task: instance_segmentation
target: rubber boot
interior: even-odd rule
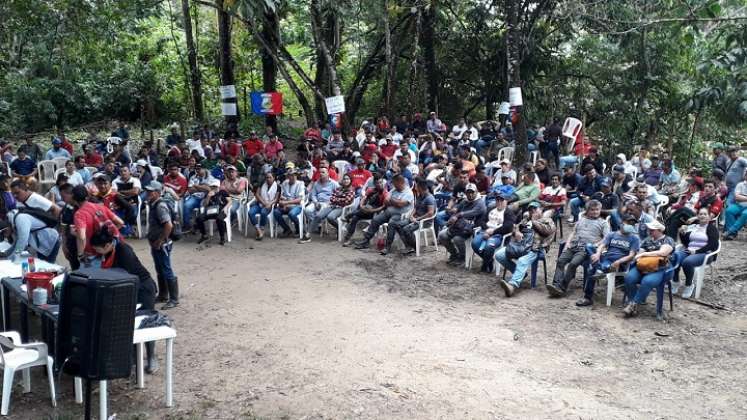
[[[168,292],[167,285],[165,280],[161,275],[157,276],[158,286],[158,294],[156,298],[156,302],[167,302],[168,298]]]
[[[155,352],[155,342],[145,342],[146,357],[147,359],[145,369],[146,374],[153,374],[159,370],[159,366],[157,358]]]
[[[160,309],[165,310],[170,309],[179,306],[179,296],[178,279],[175,277],[173,281],[167,282],[169,293],[169,299],[167,303]]]

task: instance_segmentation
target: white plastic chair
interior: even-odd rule
[[[514,148],[512,147],[504,147],[499,150],[498,155],[498,160],[499,162],[503,160],[503,159],[507,159],[511,162],[513,157],[514,152]]]
[[[66,168],[62,167],[55,170],[54,177],[56,182],[57,177],[61,174],[64,173],[66,173]]]
[[[433,239],[433,245],[438,252],[438,245],[437,234],[435,228],[435,224],[434,222],[436,215],[434,211],[434,215],[430,217],[422,219],[418,221],[419,225],[418,229],[414,233],[415,237],[416,249],[416,256],[420,256],[421,247],[425,246],[429,246],[428,239],[430,234]],[[421,245],[421,234],[424,237]],[[429,222],[430,222],[428,227],[424,226]]]
[[[714,275],[715,268],[714,266],[716,257],[720,252],[722,245],[720,240],[718,247],[716,251],[706,254],[703,264],[694,268],[694,274],[695,290],[694,295],[695,299],[699,299],[703,286],[705,275],[706,266],[711,268],[711,277],[715,276]]]
[[[66,163],[69,159],[70,158],[62,157],[58,157],[51,160],[55,163],[55,167],[57,169],[55,170],[64,169]]]
[[[660,212],[663,207],[669,204],[669,197],[665,195],[659,195],[659,200],[655,208],[655,210],[654,214],[656,218],[660,218]],[[663,214],[661,218],[663,221]]]
[[[562,130],[562,136],[569,139],[569,145],[566,150],[570,152],[577,137],[582,128],[583,124],[580,120],[572,117],[568,117],[565,121]]]
[[[532,165],[536,164],[536,163],[539,158],[539,151],[533,151],[531,152],[530,153],[530,159],[532,163]]]
[[[55,161],[51,160],[44,160],[37,163],[37,168],[40,185],[42,188],[46,185],[53,186],[56,182],[56,176],[55,171],[57,170]]]
[[[344,218],[359,206],[360,198],[356,197],[353,202],[349,205],[343,208],[341,213],[337,220],[337,230],[338,242],[343,242],[344,236],[346,229],[346,225],[344,222]]]
[[[142,221],[141,209],[143,204],[140,196],[138,195],[137,201],[136,220],[136,226],[138,239],[142,239],[145,233],[144,229],[146,226]]]
[[[471,244],[475,237],[475,235],[482,231],[481,228],[475,228],[472,236],[467,244],[465,251],[465,267],[467,270],[471,270],[474,257],[474,252],[472,249]],[[507,242],[505,241],[513,234],[511,233],[503,234],[500,245],[497,249],[499,249],[504,246]]]
[[[0,415],[4,416],[8,415],[9,406],[15,371],[22,370],[24,393],[31,392],[29,368],[37,366],[46,366],[49,382],[51,399],[53,407],[56,407],[56,400],[53,371],[53,358],[48,355],[47,345],[44,343],[32,343],[22,344],[19,333],[12,331],[0,332],[0,366],[3,370],[2,405],[0,409]],[[4,351],[3,347],[11,349],[10,351]]]
[[[606,273],[605,277],[607,282],[606,301],[606,306],[611,306],[613,296],[616,284],[616,279],[619,277],[624,277],[627,273],[627,271],[620,271],[618,272],[614,272]]]
[[[350,165],[350,163],[344,160],[337,160],[333,162],[333,166],[334,166],[339,178],[341,179],[343,175],[344,175],[348,172],[347,170]]]
[[[223,210],[226,215],[224,222],[226,226],[226,241],[231,243],[232,237],[231,212],[231,203],[229,202],[224,208]],[[217,220],[211,219],[206,222],[209,222],[208,227],[208,234],[212,237],[214,233],[214,226],[217,224]]]

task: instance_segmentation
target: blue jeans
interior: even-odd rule
[[[291,231],[290,229],[283,216],[287,214],[296,231],[299,229],[299,224],[298,217],[301,213],[303,209],[300,205],[296,205],[290,208],[282,209],[278,207],[274,208],[273,217],[274,219],[283,230],[285,232]]]
[[[483,261],[483,267],[490,269],[493,265],[493,259],[496,249],[502,245],[503,235],[495,235],[491,236],[487,239],[483,239],[483,234],[481,229],[480,231],[476,232],[472,241],[471,246],[475,254],[479,254]]]
[[[589,299],[593,299],[594,290],[596,281],[594,274],[598,271],[605,273],[609,272],[611,265],[618,259],[609,257],[605,252],[597,262],[591,264],[591,269],[588,271],[587,276],[584,280],[584,296]],[[588,244],[586,248],[588,254],[591,255],[596,252],[596,248],[594,245]]]
[[[747,223],[747,208],[735,203],[728,206],[725,211],[725,229],[728,234],[736,235]]]
[[[191,220],[192,214],[194,210],[200,207],[203,198],[191,195],[186,198],[183,204],[183,228],[187,229],[191,228]]]
[[[503,247],[495,253],[494,260],[510,271],[512,271],[512,275],[509,283],[518,288],[520,285],[526,273],[537,259],[539,255],[534,251],[530,251],[525,255],[517,259],[515,263],[506,256],[506,247]]]
[[[265,208],[259,204],[253,204],[249,210],[249,219],[253,225],[257,225],[257,217],[258,215],[260,220],[258,225],[262,227],[266,226],[268,220],[268,216],[271,210],[270,208]]]
[[[618,231],[622,222],[622,219],[618,209],[614,209],[610,214],[610,230],[612,231]]]
[[[638,268],[633,266],[625,277],[625,282],[626,296],[629,302],[631,302],[639,304],[644,303],[650,291],[658,287],[659,284],[663,281],[665,269],[662,269],[652,273],[642,274],[636,269]]]
[[[481,155],[483,150],[488,147],[489,147],[491,143],[491,139],[479,139],[475,141],[474,146],[478,155]]]
[[[230,211],[231,216],[231,220],[237,220],[237,215],[239,208],[241,204],[239,200],[237,199],[232,199]]]
[[[695,267],[702,265],[705,259],[706,253],[696,254],[690,254],[684,250],[682,251],[675,251],[676,255],[680,255],[684,256],[681,265],[675,270],[674,279],[675,282],[679,282],[679,277],[680,269],[684,270],[685,276],[685,286],[691,286],[694,275]]]
[[[171,255],[173,243],[169,241],[168,243],[157,249],[151,248],[151,254],[153,258],[154,264],[158,277],[164,279],[167,283],[172,283],[177,279],[171,267]]]
[[[437,234],[443,226],[445,226],[449,219],[451,217],[449,213],[446,212],[446,210],[441,210],[443,211],[438,211],[434,220],[434,223]]]
[[[574,221],[578,221],[579,215],[581,211],[581,209],[585,207],[585,203],[584,202],[580,197],[576,197],[570,201],[571,211]]]
[[[43,260],[54,264],[57,258],[61,245],[61,238],[58,238],[57,242],[56,243],[50,251],[49,255],[44,255],[40,253],[36,253],[38,257]]]

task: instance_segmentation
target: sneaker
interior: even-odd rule
[[[299,240],[299,243],[307,243],[311,242],[311,238],[310,235],[306,234]]]
[[[226,241],[225,242],[225,238],[220,238],[219,245],[224,246]]]
[[[355,244],[354,248],[358,250],[367,249],[370,247],[369,241],[361,241],[356,243]]]
[[[677,295],[680,287],[680,282],[676,281],[672,281],[671,284],[671,291],[673,295]]]
[[[499,284],[504,291],[505,295],[507,298],[513,296],[514,293],[516,288],[511,284],[505,280],[501,280]]]
[[[691,283],[691,285],[685,287],[682,294],[682,298],[688,299],[692,297],[695,289],[695,285]],[[673,295],[674,293],[674,288],[672,291]]]
[[[565,220],[569,223],[573,223],[574,221],[574,220],[573,216],[570,216]]]
[[[166,303],[166,304],[161,307],[161,310],[166,310],[174,308],[180,305],[178,301],[170,300]]]
[[[416,252],[417,251],[413,248],[407,248],[401,251],[401,255],[405,256],[415,254]]]
[[[388,255],[390,251],[389,249],[385,247],[386,248],[384,248],[380,251],[380,255],[384,256]]]
[[[726,241],[730,241],[736,239],[737,235],[729,232],[728,232],[723,235],[723,240]]]
[[[575,303],[576,306],[581,307],[591,306],[593,304],[592,300],[585,297],[584,297],[580,299]]]
[[[558,297],[562,297],[565,293],[565,291],[559,287],[551,283],[546,285],[546,289],[547,289],[550,295],[550,297],[556,298]]]
[[[198,239],[197,244],[200,244],[208,240],[209,238],[208,236],[204,235],[203,235]]]
[[[637,308],[637,304],[635,303],[629,303],[623,310],[625,317],[632,317],[637,316],[638,313]]]
[[[464,260],[457,257],[453,257],[452,255],[447,262],[448,265],[453,266],[457,266],[462,265]]]
[[[345,239],[342,245],[344,247],[349,247],[353,245],[353,243],[352,239],[348,239],[350,238],[346,239]]]

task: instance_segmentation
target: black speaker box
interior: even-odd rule
[[[101,269],[85,268],[70,273],[63,283],[60,300],[59,316],[57,329],[56,362],[68,374],[91,380],[105,380],[129,377],[131,373],[134,324],[137,295],[137,277],[121,269]]]

